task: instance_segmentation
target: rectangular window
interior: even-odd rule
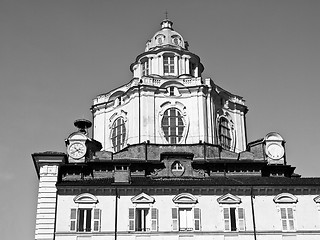
[[[129,208],[129,230],[132,231],[146,232],[151,231],[157,231],[158,229],[158,210],[155,208]]]
[[[189,63],[189,71],[190,75],[195,76],[195,71],[196,65],[193,63]]]
[[[163,59],[163,66],[164,74],[174,74],[174,57],[172,56],[164,56]]]
[[[175,231],[199,231],[201,227],[200,216],[200,209],[198,208],[193,208],[195,209],[189,208],[172,208],[172,230]]]
[[[289,208],[280,208],[281,216],[282,227],[283,231],[294,231],[295,229],[294,219],[293,212],[293,208],[287,207]]]
[[[146,76],[149,75],[149,67],[148,60],[142,63],[142,76]]]
[[[192,231],[193,229],[193,224],[192,213],[191,208],[179,208],[179,230],[182,231]]]
[[[225,231],[244,231],[245,229],[244,208],[234,208],[230,207],[232,208],[223,208],[224,223],[225,227]]]
[[[101,213],[100,209],[82,208],[78,209],[71,209],[70,220],[70,231],[87,232],[96,231],[100,231],[100,225]]]
[[[231,130],[229,126],[228,122],[225,118],[221,118],[220,120],[219,129],[219,138],[221,146],[227,149],[230,149],[231,147],[232,138],[231,137]]]
[[[136,231],[150,231],[150,226],[148,224],[149,213],[149,209],[136,209]]]

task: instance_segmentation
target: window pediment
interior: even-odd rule
[[[221,204],[237,204],[241,203],[241,199],[238,197],[232,194],[228,193],[228,194],[222,196],[217,199],[218,203]]]
[[[156,200],[152,197],[144,193],[142,193],[132,198],[131,199],[132,203],[154,203],[155,201]]]
[[[274,197],[274,199],[273,199],[275,203],[297,203],[298,201],[297,197],[289,193],[282,193]]]
[[[98,198],[93,195],[89,193],[85,193],[81,194],[75,197],[74,200],[75,203],[89,204],[98,203]]]
[[[319,204],[320,202],[320,195],[318,196],[313,199],[315,203]]]
[[[112,101],[125,94],[124,93],[124,92],[119,90],[119,91],[114,92],[109,98],[108,101]]]
[[[187,193],[182,193],[177,195],[173,198],[173,202],[177,204],[194,204],[198,202],[197,198],[191,194]]]

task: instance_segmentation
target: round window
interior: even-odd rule
[[[179,161],[175,161],[171,166],[171,170],[173,174],[173,175],[178,176],[179,176],[183,175],[184,171],[184,167],[183,166]]]

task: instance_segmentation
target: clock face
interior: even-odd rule
[[[283,157],[284,153],[283,145],[282,147],[281,145],[276,143],[273,143],[267,146],[267,155],[271,158],[275,160],[277,160]]]
[[[68,150],[69,156],[75,159],[79,159],[83,157],[84,155],[85,157],[86,151],[86,147],[83,143],[77,142],[76,143],[72,143],[69,147]]]

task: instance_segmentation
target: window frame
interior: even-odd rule
[[[296,203],[298,202],[298,198],[292,194],[288,193],[281,193],[274,197],[273,201],[276,203],[276,206],[279,213],[279,217],[282,231],[285,232],[293,232],[297,231],[297,221],[295,212],[296,210]],[[289,216],[288,209],[291,209],[291,213],[292,217],[290,218]],[[283,219],[283,210],[285,210],[285,216]],[[291,230],[290,226],[290,223],[292,223],[293,227]]]
[[[164,137],[166,141],[170,144],[178,144],[182,142],[184,140],[185,132],[187,126],[184,114],[183,113],[179,108],[172,106],[173,107],[166,108],[163,112],[160,122],[161,129]]]
[[[192,205],[186,204],[188,205],[176,205],[178,206],[172,208],[171,210],[172,226],[172,231],[187,232],[197,231],[201,231],[201,209],[195,206],[196,205]],[[182,216],[184,215],[185,219],[184,221],[181,220]],[[182,226],[182,223],[186,224]]]
[[[232,137],[230,124],[228,119],[224,117],[220,117],[219,120],[218,130],[219,140],[220,145],[225,149],[230,150],[232,147]]]
[[[101,232],[101,209],[97,207],[98,199],[93,195],[88,193],[84,193],[77,196],[73,199],[75,204],[78,206],[70,209],[70,218],[69,231],[74,232]],[[90,216],[88,217],[89,212]]]
[[[230,193],[228,193],[218,198],[217,201],[220,205],[221,217],[223,220],[223,227],[225,232],[234,232],[245,231],[246,229],[246,225],[245,210],[246,209],[241,206],[241,199],[237,196],[234,195]],[[242,211],[242,217],[239,217],[239,211]],[[232,208],[232,212],[231,214],[231,210]],[[227,213],[228,215],[225,214]],[[236,226],[231,226],[234,225]]]
[[[158,215],[159,217],[158,209],[154,207],[143,205],[139,205],[139,204],[134,207],[130,207],[129,210],[129,222],[128,227],[129,231],[136,232],[154,232],[158,231]]]
[[[172,231],[187,232],[197,231],[201,231],[201,210],[197,205],[198,201],[196,197],[193,195],[189,193],[181,193],[177,195],[172,199],[175,204],[175,207],[172,207],[171,210],[172,227]],[[186,213],[185,216],[186,218],[184,222],[186,223],[186,227],[184,228],[181,227],[181,213]],[[192,228],[188,226],[192,223]],[[189,216],[187,211],[189,211],[190,210]],[[184,212],[181,211],[184,210]]]
[[[111,126],[110,135],[110,139],[112,147],[112,149],[116,152],[118,152],[124,148],[126,144],[127,135],[127,131],[126,120],[123,116],[118,116],[113,122]],[[120,123],[117,122],[120,121]],[[119,132],[120,130],[120,134]]]
[[[237,204],[233,204],[228,206],[223,206],[222,209],[224,225],[224,231],[229,232],[236,232],[245,231],[246,227],[245,215],[245,210],[244,208],[237,205]],[[238,216],[240,215],[239,211],[242,211],[242,217]],[[225,214],[227,213],[228,215]]]
[[[129,218],[128,229],[129,231],[138,232],[153,232],[158,231],[158,219],[159,213],[158,209],[153,206],[155,199],[152,197],[144,193],[140,193],[142,194],[137,195],[131,199],[133,206],[129,208]],[[138,220],[143,218],[138,218],[138,213],[139,213],[141,217],[142,212],[144,215],[146,210],[148,211],[146,215],[144,217],[142,221],[138,222]],[[138,226],[139,223],[144,224],[143,228],[142,226]]]
[[[175,55],[173,54],[164,54],[163,57],[163,75],[174,75],[175,73]]]
[[[149,74],[150,68],[149,63],[149,59],[143,59],[141,62],[141,75],[144,76],[148,76]]]
[[[283,232],[295,232],[296,230],[296,226],[295,213],[295,207],[291,205],[285,204],[286,205],[282,205],[278,206],[278,210],[280,214],[281,228]],[[285,216],[283,216],[283,213],[285,213]],[[292,213],[289,213],[289,209],[290,211]],[[291,217],[289,216],[290,214],[291,216]]]

